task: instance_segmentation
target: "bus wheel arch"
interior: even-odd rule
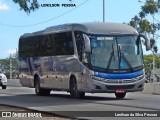
[[[79,99],[79,98],[83,98],[85,96],[85,92],[82,92],[78,91],[77,82],[76,77],[73,75],[70,76],[69,89],[71,97]]]

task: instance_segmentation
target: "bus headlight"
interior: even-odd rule
[[[144,75],[142,75],[136,78],[138,80],[142,80],[144,77]]]
[[[99,81],[105,81],[106,79],[105,78],[101,78],[96,76],[92,76],[92,79]]]

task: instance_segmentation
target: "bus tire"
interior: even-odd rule
[[[70,82],[70,93],[71,97],[79,99],[84,97],[85,96],[85,92],[79,92],[77,87],[77,83],[75,77],[71,77]]]
[[[121,99],[125,97],[126,96],[126,92],[122,93],[115,93],[115,95],[117,99]]]
[[[35,81],[35,91],[36,95],[41,96],[49,96],[50,94],[50,90],[48,89],[42,89],[40,86],[40,80],[38,79],[36,80]]]
[[[6,89],[8,87],[6,85],[2,85],[2,89]]]

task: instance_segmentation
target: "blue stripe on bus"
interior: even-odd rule
[[[143,74],[144,73],[143,70],[141,70],[136,72],[130,73],[125,73],[121,74],[123,73],[116,74],[112,74],[99,72],[92,72],[92,74],[98,77],[104,78],[107,79],[129,79],[137,77]]]

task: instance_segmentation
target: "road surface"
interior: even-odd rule
[[[124,113],[125,115],[133,113],[137,113],[140,116],[135,118],[141,120],[151,119],[150,120],[158,119],[157,120],[160,118],[160,117],[146,117],[148,118],[141,116],[140,118],[141,112],[144,116],[144,113],[149,112],[146,114],[155,114],[160,115],[160,95],[158,95],[144,94],[139,92],[135,93],[127,93],[127,96],[123,99],[116,99],[114,95],[115,94],[109,94],[105,93],[101,94],[86,94],[86,97],[83,99],[74,99],[70,97],[69,93],[63,92],[55,92],[54,90],[50,96],[36,96],[34,92],[34,89],[30,88],[20,87],[15,87],[7,86],[9,87],[5,90],[0,89],[0,104],[5,104],[22,107],[35,110],[42,111],[70,117],[73,118],[97,119],[108,119],[110,118],[114,120],[115,119],[121,120],[125,119],[128,120],[132,119],[134,120],[136,119],[133,117],[123,117],[125,116],[118,117],[119,113]],[[79,111],[77,112],[74,111]],[[115,115],[118,114],[117,116]]]

